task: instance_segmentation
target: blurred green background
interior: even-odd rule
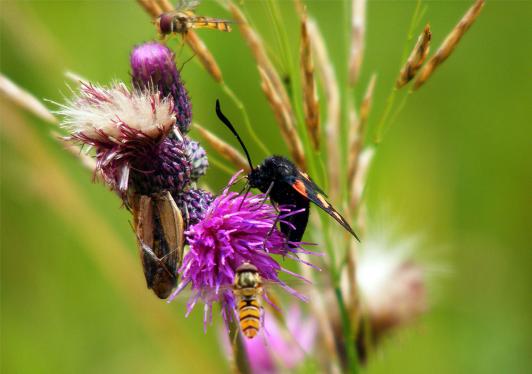
[[[414,94],[380,146],[368,185],[369,212],[384,207],[406,233],[422,234],[426,240],[425,256],[452,269],[438,281],[431,311],[422,321],[385,344],[369,365],[368,373],[532,373],[531,170],[532,120],[531,37],[532,1],[488,1],[481,15],[452,56],[418,93]],[[1,371],[7,373],[110,373],[227,372],[214,327],[203,334],[200,310],[185,320],[183,306],[177,302],[167,306],[146,289],[127,212],[104,186],[91,183],[91,176],[49,136],[49,126],[1,100]],[[154,30],[148,18],[134,1],[1,1],[0,71],[39,97],[60,101],[68,91],[63,72],[69,69],[95,82],[106,83],[114,79],[129,80],[128,56],[133,45],[154,38]],[[366,51],[358,93],[360,97],[371,73],[379,73],[369,127],[376,124],[399,69],[414,1],[369,1]],[[274,151],[285,153],[275,131],[274,118],[261,91],[255,65],[237,29],[233,33],[199,32],[219,62],[227,82],[245,103],[259,134]],[[241,114],[195,61],[187,63],[182,73],[193,101],[194,119],[232,142],[226,131],[221,131],[213,110],[215,98],[222,98],[229,116],[239,122]],[[345,58],[344,6],[340,1],[309,1],[309,13],[317,19],[338,67]],[[471,1],[429,1],[423,21],[432,25],[434,49],[469,7]],[[271,27],[261,15],[264,8],[258,1],[245,1],[266,39],[272,40]],[[299,27],[290,2],[282,2],[289,33],[296,34]],[[221,187],[229,176],[214,165],[206,177],[209,185]],[[217,4],[205,0],[198,13],[228,16]],[[185,48],[179,59],[190,55]],[[255,146],[255,158],[263,157]]]

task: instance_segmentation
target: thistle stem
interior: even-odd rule
[[[238,324],[233,320],[231,320],[229,328],[229,338],[232,343],[233,363],[233,371],[237,374],[251,374],[251,371],[247,355]]]

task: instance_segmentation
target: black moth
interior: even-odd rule
[[[251,169],[247,177],[249,187],[258,189],[269,196],[275,204],[291,206],[291,211],[304,210],[300,213],[294,214],[285,219],[289,224],[281,222],[280,229],[291,242],[299,242],[303,236],[308,222],[310,203],[311,201],[330,215],[338,222],[352,235],[359,240],[356,234],[344,218],[325,199],[326,195],[310,178],[307,174],[301,171],[289,160],[284,157],[276,155],[268,157],[258,166],[254,167],[247,149],[232,124],[221,111],[219,100],[216,100],[216,113],[218,117],[229,129],[235,136],[244,150]]]

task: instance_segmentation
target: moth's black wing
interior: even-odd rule
[[[297,211],[303,209],[305,210],[294,214],[287,217],[282,220],[286,222],[280,222],[280,229],[283,234],[287,237],[289,241],[294,242],[300,242],[305,232],[308,221],[309,215],[309,209],[310,205],[309,200],[303,197],[298,197],[292,200],[293,208],[292,206],[291,211]]]
[[[360,239],[343,216],[339,214],[333,206],[325,199],[326,195],[322,191],[306,174],[299,172],[297,176],[295,176],[291,182],[292,188],[311,201],[331,216],[347,230],[351,234],[358,240]]]

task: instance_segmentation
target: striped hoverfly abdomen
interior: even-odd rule
[[[262,320],[262,309],[260,297],[263,293],[262,282],[259,272],[255,266],[247,262],[245,262],[237,268],[233,288],[233,293],[236,299],[236,307],[239,320],[239,324],[242,332],[247,338],[252,339],[259,333]]]

